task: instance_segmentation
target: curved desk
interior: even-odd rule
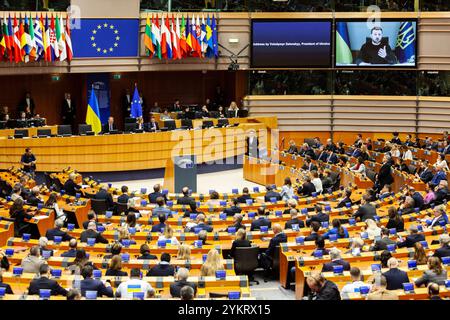
[[[123,171],[162,168],[166,167],[166,160],[170,158],[172,154],[197,154],[198,163],[223,159],[244,154],[246,132],[251,128],[256,130],[263,129],[271,129],[276,127],[276,117],[270,118],[247,118],[239,119],[240,123],[237,127],[205,129],[201,130],[186,130],[150,133],[87,136],[11,139],[0,139],[0,169],[6,169],[12,166],[18,166],[25,147],[31,147],[37,159],[37,171],[58,171],[69,166],[83,172]]]

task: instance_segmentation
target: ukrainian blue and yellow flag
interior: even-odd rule
[[[401,23],[399,30],[396,44],[395,53],[398,59],[399,63],[415,63],[415,53],[416,49],[415,48],[416,38],[413,23],[410,21],[406,21]]]
[[[139,292],[143,291],[141,289],[141,285],[137,284],[129,284],[127,287],[127,292],[132,294],[133,293]]]
[[[102,131],[102,127],[100,119],[100,114],[98,100],[95,94],[94,89],[93,87],[91,91],[91,96],[87,107],[86,120],[86,124],[91,125],[92,127],[92,131],[96,134],[97,134]]]
[[[337,22],[336,25],[336,64],[349,64],[353,63],[353,58],[351,50],[350,41],[347,25],[347,22]]]

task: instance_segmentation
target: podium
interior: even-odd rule
[[[184,156],[176,156],[167,160],[165,171],[164,182],[164,189],[168,189],[172,193],[181,193],[183,187],[188,186],[192,192],[197,192],[197,159],[195,155],[186,155]]]

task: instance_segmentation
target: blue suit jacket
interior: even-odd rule
[[[82,280],[80,283],[81,294],[85,297],[86,291],[97,291],[98,297],[102,296],[113,297],[113,291],[111,287],[106,287],[103,283],[102,281],[90,278],[89,278]]]
[[[433,177],[431,181],[432,184],[437,185],[438,185],[441,180],[445,180],[446,179],[446,175],[445,172],[441,171],[438,171]]]
[[[383,274],[386,278],[387,282],[387,290],[394,290],[401,289],[403,288],[402,284],[404,283],[408,283],[409,281],[408,274],[404,271],[401,270],[397,268],[393,268],[395,269],[391,269]]]

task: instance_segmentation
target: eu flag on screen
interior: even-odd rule
[[[411,21],[406,21],[401,23],[399,30],[395,51],[395,53],[400,63],[415,63],[415,53],[416,37],[413,24]]]
[[[134,57],[138,56],[139,29],[139,19],[81,19],[79,29],[73,29],[71,34],[74,54],[74,58],[99,58],[122,57]]]
[[[131,106],[131,117],[134,118],[142,117],[142,106],[138,90],[136,85]]]

